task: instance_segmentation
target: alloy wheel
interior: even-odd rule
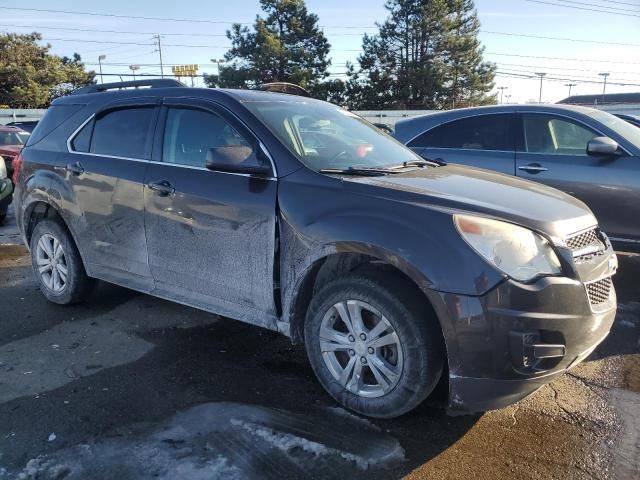
[[[321,323],[319,339],[323,359],[326,366],[334,378],[345,388],[354,394],[368,398],[380,397],[390,392],[401,379],[404,357],[400,340],[391,323],[374,307],[368,303],[356,300],[347,300],[335,304],[325,314]]]
[[[36,251],[36,260],[38,272],[43,283],[48,289],[55,293],[60,293],[65,289],[68,279],[68,268],[64,251],[59,240],[52,235],[47,233],[41,236],[37,244]]]

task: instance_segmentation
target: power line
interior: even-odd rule
[[[620,46],[640,47],[640,43],[633,43],[602,41],[564,37],[544,36],[538,35],[524,34],[512,32],[503,32],[484,30],[480,30],[480,33],[513,37],[518,37],[549,40],[559,41],[574,42]],[[143,31],[110,30],[83,28],[57,27],[30,25],[0,24],[0,27],[23,28],[32,30],[51,30],[80,32],[97,33],[111,33],[148,36],[157,34],[157,32]],[[173,32],[158,32],[164,36],[170,36],[207,37],[218,38],[222,37],[226,38],[226,34],[195,33]],[[362,33],[331,33],[330,36],[362,36]]]
[[[153,17],[129,15],[101,13],[81,11],[47,9],[16,7],[0,6],[0,9],[22,11],[31,11],[43,13],[56,13],[102,17],[121,18],[143,20],[182,22],[200,23],[209,24],[221,24],[225,25],[230,24],[253,25],[253,22],[237,22],[217,20],[193,19],[183,18],[159,17]],[[372,28],[376,28],[375,25],[363,26],[325,25],[320,25],[320,27],[325,28],[363,29]]]
[[[539,0],[523,0],[531,3],[543,4],[567,8],[577,9],[583,11],[590,11],[594,12],[611,14],[616,15],[628,16],[639,17],[640,19],[640,14],[636,15],[632,13],[627,13],[610,11],[606,10],[599,10],[582,6],[576,6],[551,2],[547,1]]]
[[[484,52],[489,55],[506,56],[522,58],[531,58],[552,60],[575,61],[580,62],[603,63],[611,63],[633,65],[640,65],[640,62],[619,61],[611,60],[577,59],[579,58],[560,57],[540,56],[517,54],[513,54],[498,52]]]
[[[578,42],[594,44],[612,45],[619,46],[627,46],[640,47],[640,44],[628,43],[617,42],[599,41],[583,39],[579,39],[566,37],[560,37],[544,36],[506,32],[501,32],[484,30],[480,30],[480,33],[519,37],[529,38],[561,41]]]
[[[637,8],[632,10],[627,8],[615,7],[607,5],[596,4],[585,2],[580,2],[573,0],[554,0],[563,3],[572,4],[576,4],[582,6],[586,5],[606,9],[616,10],[624,12],[640,13],[640,12]]]
[[[562,3],[575,4],[582,6],[585,5],[589,6],[593,6],[599,8],[615,10],[625,12],[629,12],[636,13],[640,12],[637,4],[635,9],[630,9],[608,5],[595,4],[586,2],[580,2],[573,0],[554,0]]]

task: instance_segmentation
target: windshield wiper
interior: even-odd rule
[[[389,168],[396,169],[410,167],[419,167],[430,166],[435,167],[448,165],[445,161],[439,158],[436,159],[428,159],[430,160],[422,159],[418,159],[414,160],[406,161],[401,164],[395,165]]]
[[[362,175],[360,176],[380,176],[399,172],[394,171],[387,168],[363,167],[349,167],[345,169],[335,168],[326,168],[318,170],[320,173],[333,174]]]

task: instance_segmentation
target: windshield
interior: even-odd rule
[[[0,145],[24,145],[29,137],[29,133],[25,132],[4,131],[0,131]]]
[[[286,101],[247,102],[246,106],[269,127],[272,132],[308,167],[317,171],[325,169],[373,168],[385,167],[420,160],[417,155],[400,143],[358,116],[339,107],[326,103],[311,101]]]
[[[640,128],[637,127],[613,115],[606,112],[594,110],[588,114],[590,116],[612,130],[619,135],[632,144],[638,149],[640,149]]]

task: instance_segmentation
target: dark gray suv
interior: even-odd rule
[[[617,265],[611,246],[587,206],[558,190],[482,170],[428,162],[357,116],[333,105],[309,99],[268,92],[184,88],[171,80],[92,86],[54,102],[15,163],[18,178],[15,199],[19,227],[32,255],[34,272],[47,299],[65,305],[87,299],[96,278],[274,330],[304,342],[312,368],[325,389],[346,408],[372,417],[394,417],[413,409],[438,387],[448,393],[449,407],[465,411],[495,408],[517,401],[584,359],[608,333],[617,307],[611,279]]]
[[[560,189],[585,202],[592,210],[616,248],[622,251],[640,252],[640,229],[637,222],[640,210],[640,129],[609,113],[589,108],[564,105],[504,105],[453,110],[404,120],[396,124],[395,137],[426,158],[439,158],[445,161],[485,168],[539,182]]]

